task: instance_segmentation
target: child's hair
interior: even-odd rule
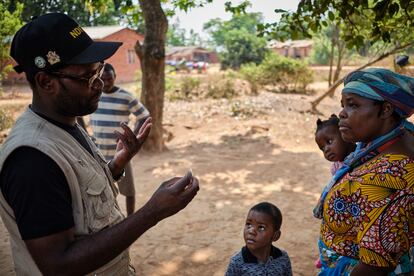
[[[318,119],[316,122],[317,126],[316,131],[316,133],[322,129],[328,126],[338,126],[339,122],[339,119],[337,115],[333,114],[326,120],[322,120],[318,118]]]
[[[274,226],[276,231],[280,230],[282,222],[282,215],[280,210],[274,205],[268,202],[262,202],[257,204],[250,209],[250,211],[254,211],[266,214],[272,217],[272,222]]]

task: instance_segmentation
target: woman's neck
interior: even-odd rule
[[[387,134],[396,128],[401,124],[401,121],[391,120],[387,122],[380,128],[380,129],[377,134],[366,141],[361,141],[363,142],[366,144],[367,144],[377,139],[382,136],[386,135]]]
[[[384,154],[390,154],[388,153],[398,154],[402,154],[407,156],[411,159],[414,159],[414,134],[406,130],[405,129],[404,133],[399,140],[383,151]]]

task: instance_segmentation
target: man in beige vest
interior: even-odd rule
[[[113,55],[121,44],[117,42],[94,42],[75,21],[63,14],[51,13],[36,18],[21,28],[12,39],[11,54],[17,64],[14,69],[19,73],[24,72],[33,92],[32,103],[17,121],[0,151],[0,215],[9,233],[16,275],[132,275],[133,269],[129,260],[128,247],[146,231],[162,220],[182,210],[194,197],[199,189],[198,180],[188,173],[183,177],[175,177],[163,183],[144,206],[125,220],[116,201],[117,190],[113,183],[122,177],[124,167],[140,149],[151,129],[151,118],[147,119],[136,136],[126,125],[122,125],[123,133],[117,133],[119,140],[115,157],[108,163],[85,132],[76,122],[76,117],[90,114],[96,110],[103,86],[101,78],[104,60]]]

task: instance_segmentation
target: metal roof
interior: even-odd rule
[[[212,52],[202,47],[194,46],[176,46],[168,49],[166,55],[173,55],[178,54],[185,55],[190,54],[195,51],[200,52],[208,53]]]
[[[110,35],[126,28],[128,27],[118,26],[94,26],[92,27],[83,27],[83,28],[88,35],[93,39],[102,39]]]
[[[311,40],[290,40],[283,42],[273,40],[268,43],[268,48],[299,48],[308,47],[313,45],[313,41]]]

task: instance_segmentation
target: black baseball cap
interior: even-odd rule
[[[10,54],[17,63],[14,68],[17,73],[26,72],[35,73],[39,71],[44,71],[53,70],[64,65],[87,64],[103,61],[113,55],[122,44],[122,42],[113,42],[93,41],[85,31],[80,27],[78,23],[68,16],[62,13],[49,13],[32,19],[29,23],[25,24],[15,35],[12,42]]]

